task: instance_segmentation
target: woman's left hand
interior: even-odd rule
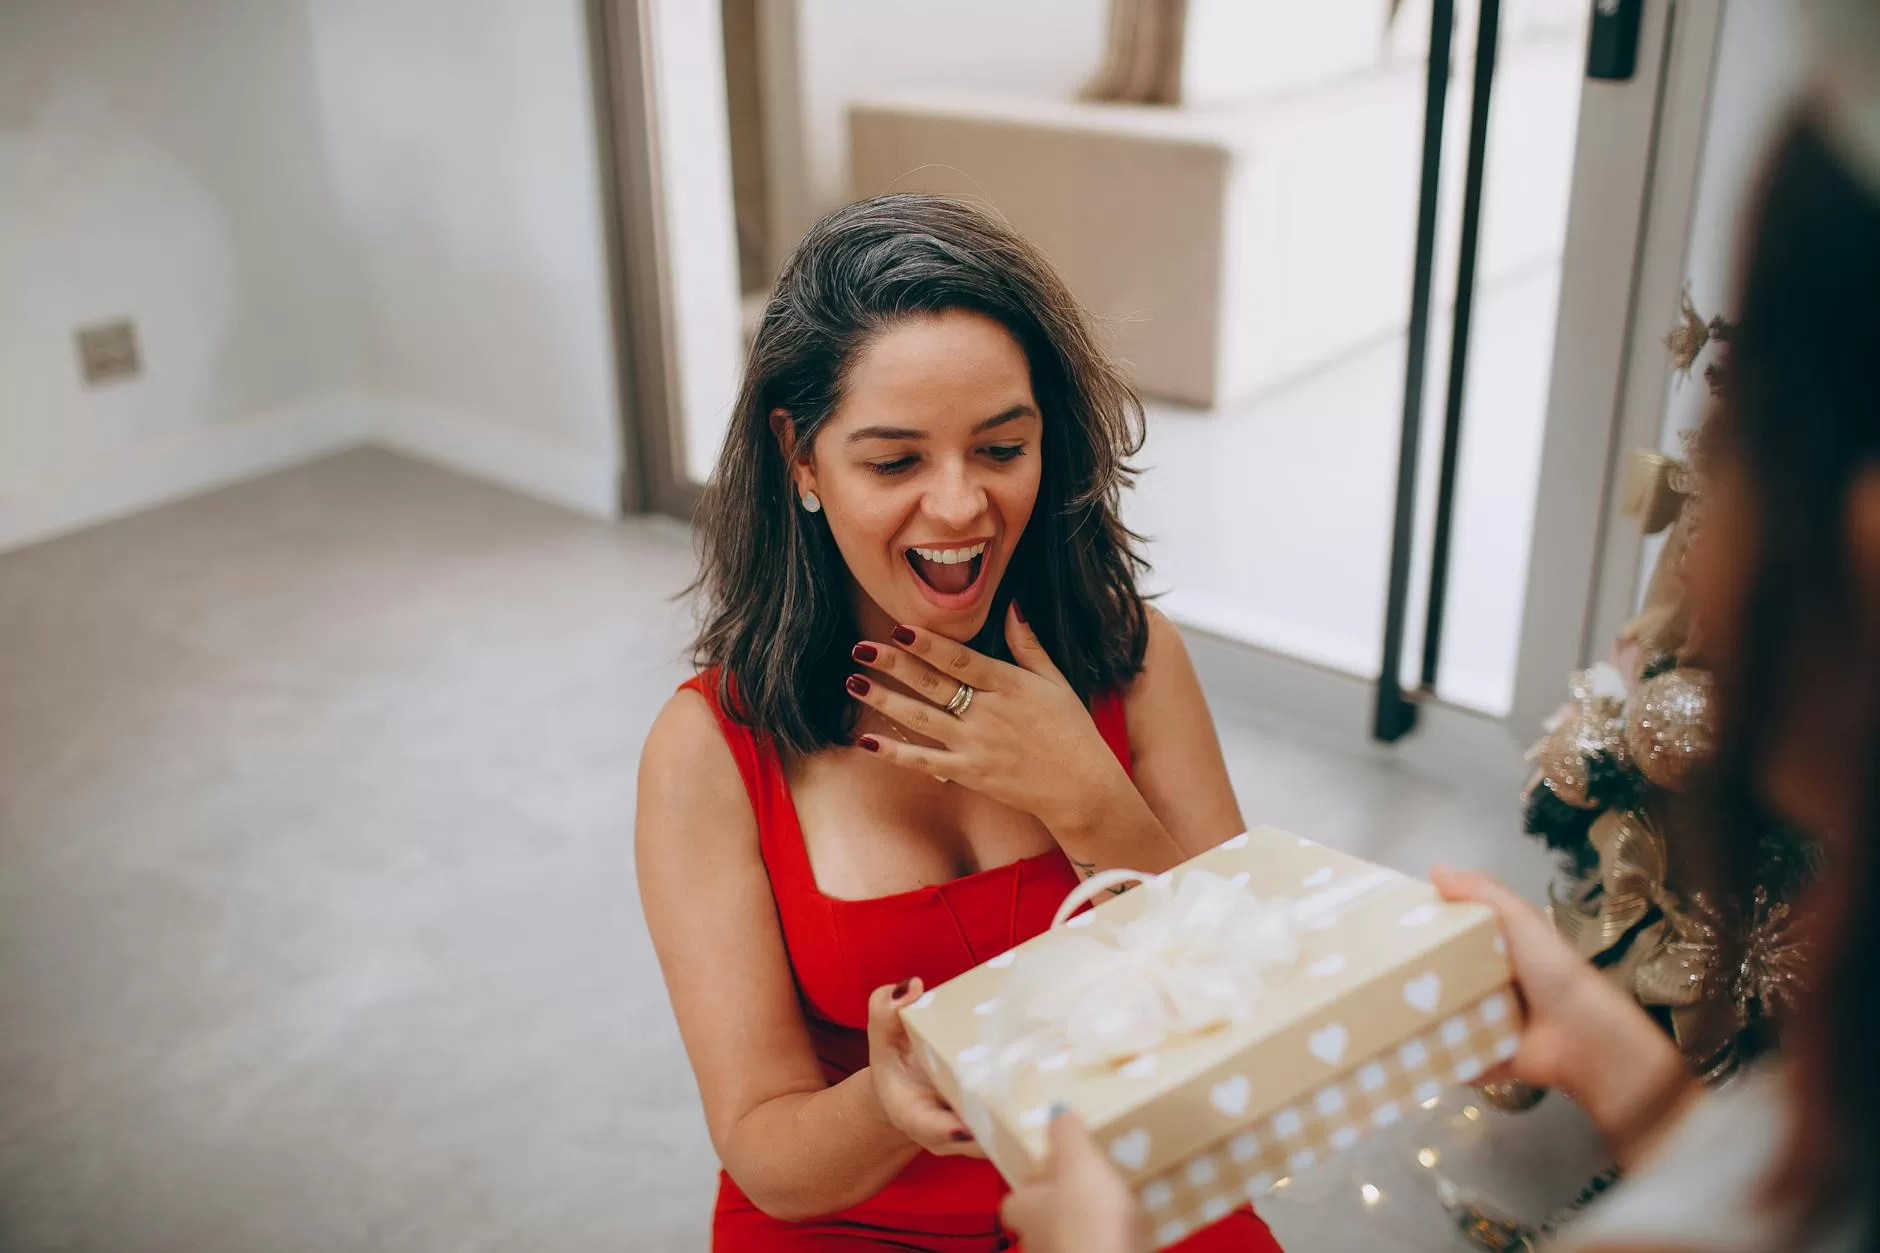
[[[894,644],[867,642],[855,646],[855,660],[910,690],[909,696],[859,674],[848,681],[852,696],[934,746],[916,745],[877,735],[862,735],[859,744],[894,764],[952,781],[1039,818],[1051,830],[1086,820],[1126,776],[1077,695],[1014,607],[1007,612],[1006,637],[1017,666],[999,662],[948,638],[917,628],[898,627]],[[971,689],[970,703],[957,714],[947,711],[964,684]]]

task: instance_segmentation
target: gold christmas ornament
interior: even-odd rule
[[[1713,710],[1714,680],[1706,670],[1680,666],[1643,682],[1627,707],[1625,717],[1625,741],[1634,762],[1651,783],[1678,793],[1686,789],[1693,771],[1711,762],[1716,750]]]
[[[1623,680],[1609,667],[1599,667],[1573,675],[1572,686],[1575,700],[1559,723],[1530,748],[1526,759],[1536,767],[1537,778],[1565,803],[1581,809],[1598,807],[1588,793],[1591,758],[1602,755],[1622,765],[1627,753],[1624,732]]]

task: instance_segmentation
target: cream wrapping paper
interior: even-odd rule
[[[996,1166],[1014,1184],[1034,1177],[1045,1163],[1048,1110],[1059,1101],[1074,1109],[1141,1197],[1166,1244],[1262,1191],[1279,1174],[1304,1167],[1402,1114],[1404,1101],[1427,1099],[1441,1084],[1470,1081],[1513,1050],[1516,1022],[1505,953],[1491,914],[1483,906],[1442,903],[1430,885],[1276,829],[1262,828],[1241,835],[1160,877],[1163,906],[1193,871],[1217,877],[1241,890],[1248,915],[1269,919],[1277,905],[1290,906],[1292,952],[1272,937],[1250,979],[1244,1013],[1204,1013],[1204,1030],[1168,1029],[1146,1050],[1075,1046],[1052,1033],[1064,1006],[1047,1014],[1038,1039],[1027,1039],[1022,1024],[1039,1022],[1003,998],[1038,993],[1027,972],[1063,968],[1067,950],[1094,944],[1125,950],[1131,927],[1157,906],[1148,888],[1124,893],[927,993],[903,1013],[910,1035],[942,1094],[962,1116]],[[1212,922],[1157,950],[1157,957],[1205,973],[1219,965]],[[1100,1018],[1107,991],[1100,981],[1074,990]],[[1219,904],[1213,883],[1188,897]]]

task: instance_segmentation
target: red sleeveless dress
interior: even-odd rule
[[[1058,850],[942,883],[872,900],[827,898],[816,885],[781,762],[769,740],[726,717],[707,674],[682,685],[700,693],[714,709],[747,790],[805,1018],[826,1077],[833,1084],[867,1066],[867,1000],[875,988],[915,976],[934,987],[1046,930],[1057,908],[1078,880],[1066,857]],[[763,1213],[723,1174],[712,1227],[714,1253],[797,1253],[809,1250],[903,1250],[932,1253],[995,1253],[1016,1247],[997,1219],[1006,1188],[995,1167],[983,1160],[922,1154],[874,1197],[846,1211],[801,1223],[784,1222]],[[1261,1220],[1245,1209],[1177,1246],[1181,1253],[1278,1253],[1279,1247]],[[1121,700],[1111,695],[1093,701],[1092,715],[1102,736],[1127,770],[1132,762]]]

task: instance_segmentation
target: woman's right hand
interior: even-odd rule
[[[1608,1139],[1623,1165],[1637,1159],[1696,1086],[1677,1048],[1636,1003],[1573,950],[1538,910],[1488,875],[1435,868],[1430,877],[1445,900],[1478,902],[1492,909],[1500,925],[1514,979],[1527,1014],[1515,1057],[1489,1074],[1488,1079],[1512,1078],[1539,1087],[1558,1088],[1582,1104]]]
[[[869,1069],[879,1104],[888,1120],[920,1148],[940,1156],[985,1156],[969,1130],[938,1093],[913,1050],[912,1042],[899,1013],[922,994],[922,982],[915,978],[895,987],[878,987],[870,998],[868,1027]]]

